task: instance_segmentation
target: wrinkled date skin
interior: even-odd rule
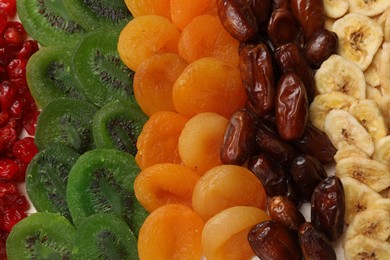
[[[293,141],[293,145],[301,152],[312,156],[316,158],[323,164],[329,164],[334,163],[334,156],[337,151],[330,141],[326,134],[321,131],[315,127],[311,124],[307,124],[305,131],[301,137]]]
[[[290,0],[273,0],[272,5],[272,10],[274,11],[278,9],[285,9],[289,10],[291,9],[290,6]]]
[[[268,196],[272,197],[280,195],[286,196],[290,198],[297,206],[300,202],[297,188],[296,188],[291,180],[291,176],[278,164],[269,156],[263,153],[264,154],[256,155],[249,159],[248,164],[248,168],[261,182]]]
[[[248,2],[241,0],[217,0],[217,4],[218,14],[221,21],[226,30],[235,38],[241,42],[248,42],[252,40],[256,39],[258,32],[258,28],[256,18]]]
[[[274,110],[275,90],[275,83],[273,66],[271,53],[266,45],[262,43],[255,45],[247,45],[241,48],[239,53],[240,55],[240,64],[239,62],[240,71],[243,82],[248,98],[257,114],[266,114]]]
[[[278,85],[276,94],[275,115],[276,123],[278,131],[282,139],[288,141],[294,140],[300,138],[303,134],[305,130],[308,118],[309,111],[306,90],[303,83],[297,75],[293,73],[286,73],[281,78]]]
[[[301,198],[305,201],[311,202],[310,201],[314,190],[321,181],[327,177],[327,173],[325,169],[321,163],[314,157],[304,154],[303,155],[297,156],[292,162],[290,167],[290,171],[295,184],[299,191]]]
[[[256,226],[252,227],[248,234],[248,240],[251,247],[253,251],[260,259],[265,260],[302,260],[302,255],[298,243],[292,234],[281,224],[273,220],[268,220],[255,225]]]
[[[255,137],[255,122],[253,116],[249,110],[245,109],[242,109],[235,112],[231,117],[227,125],[221,150],[220,154],[221,160],[224,164],[228,164],[241,165],[246,161],[253,152]]]
[[[308,42],[307,42],[303,51],[304,55],[312,68],[316,69],[320,68],[321,64],[333,54],[336,53],[338,46],[338,38],[337,34],[328,30],[324,28],[316,32]]]
[[[301,26],[304,33],[305,39],[307,42],[312,37],[315,32],[323,28],[325,23],[325,17],[323,0],[291,0],[290,4],[291,6],[291,10],[293,14],[298,21]]]
[[[275,48],[276,48],[284,44],[290,43],[294,43],[302,49],[304,45],[304,39],[302,31],[300,26],[290,11],[286,9],[278,9],[273,11],[268,24],[267,31],[268,36]]]
[[[272,0],[247,0],[248,3],[252,10],[257,22],[258,28],[260,29],[265,27],[268,21],[272,11]]]
[[[268,154],[273,158],[279,163],[286,165],[290,164],[293,159],[300,154],[291,144],[287,142],[282,140],[279,135],[276,128],[268,122],[264,120],[257,123],[256,132],[256,144],[259,150],[264,152]]]
[[[313,192],[311,202],[311,222],[316,229],[321,232],[331,241],[335,241],[343,234],[345,211],[345,199],[343,186],[341,180],[336,176],[330,176],[320,182]]]
[[[295,73],[302,81],[305,87],[307,93],[309,104],[314,99],[315,93],[315,84],[313,72],[309,64],[304,56],[298,46],[292,43],[288,43],[281,46],[276,49],[274,54],[275,60],[280,70],[283,74],[290,72]]]
[[[298,233],[299,241],[301,249],[303,255],[305,260],[337,260],[336,254],[332,245],[329,241],[324,235],[324,234],[320,232],[313,227],[311,223],[306,222],[300,226]]]
[[[299,227],[306,221],[303,215],[299,210],[295,203],[286,196],[275,196],[271,197],[268,203],[268,211],[271,218],[272,219],[280,223],[284,226],[288,228],[293,230],[298,231]]]

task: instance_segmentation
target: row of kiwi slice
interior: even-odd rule
[[[37,104],[42,108],[37,124],[35,139],[39,152],[29,164],[26,174],[26,190],[37,212],[17,223],[12,230],[7,240],[7,254],[9,259],[138,259],[137,240],[139,230],[148,213],[134,196],[133,183],[140,170],[135,162],[136,141],[147,118],[136,102],[132,90],[133,72],[126,67],[120,59],[116,47],[120,31],[132,17],[123,0],[66,0],[58,1],[30,0],[17,1],[19,17],[29,35],[40,43],[41,47],[29,60],[26,72],[29,88]]]

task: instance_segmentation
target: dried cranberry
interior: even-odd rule
[[[15,183],[1,182],[0,183],[0,201],[5,195],[16,194],[18,193],[18,191],[17,187]]]
[[[12,181],[14,177],[18,172],[19,171],[19,167],[17,163],[13,160],[9,159],[1,159],[0,162],[0,181]]]
[[[27,60],[23,59],[13,59],[7,66],[7,72],[8,76],[12,79],[25,79],[26,75],[26,72]]]
[[[7,127],[4,127],[0,128],[0,150],[7,149],[11,148],[15,142],[17,138],[18,135],[14,128]]]
[[[0,83],[0,101],[1,107],[4,111],[5,110],[11,106],[15,100],[16,92],[15,86],[12,81],[7,80]]]
[[[0,0],[0,15],[2,16],[11,18],[15,16],[16,14],[16,0]]]
[[[24,114],[23,119],[23,126],[26,131],[29,135],[34,135],[35,133],[38,117],[40,113],[40,111],[26,111],[28,112]]]
[[[17,173],[14,177],[14,181],[16,182],[20,182],[25,180],[26,171],[28,164],[18,159],[15,160],[18,165],[19,169],[18,174]]]
[[[3,217],[3,222],[2,229],[8,232],[10,232],[13,226],[22,219],[26,217],[27,216],[24,212],[19,210],[15,208],[7,208]]]
[[[8,26],[6,30],[5,30],[3,34],[3,38],[5,39],[6,46],[8,46],[14,48],[21,48],[23,44],[27,37],[27,34],[24,28],[21,23],[17,22],[8,22]]]
[[[17,194],[12,194],[4,196],[3,201],[3,205],[6,207],[11,208],[15,208],[22,211],[26,211],[29,207],[29,205],[27,199],[23,195],[16,193]]]
[[[38,153],[38,150],[34,142],[34,138],[30,137],[24,137],[24,138],[15,142],[13,146],[12,151],[15,157],[25,163],[29,163],[36,153]]]
[[[24,59],[26,60],[30,58],[32,54],[33,54],[38,51],[39,47],[38,46],[38,42],[34,40],[27,40],[23,45],[21,50],[20,51],[17,56],[19,60],[20,59]]]

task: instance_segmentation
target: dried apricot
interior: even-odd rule
[[[178,147],[178,142],[180,134],[188,119],[174,112],[168,111],[159,111],[152,115],[145,124],[137,140],[137,152],[135,158],[136,161],[141,170],[142,170],[157,163],[181,163]]]
[[[134,71],[136,71],[139,65],[147,58],[155,54],[167,52],[177,53],[177,46],[180,33],[172,23],[167,18],[156,15],[145,15],[133,19],[124,27],[119,36],[118,45],[117,49],[121,59],[128,67]]]
[[[172,98],[173,85],[188,64],[186,61],[176,54],[171,53],[155,54],[148,58],[140,64],[134,76],[133,86],[135,98],[143,111],[149,116],[158,111],[166,110],[167,111],[175,111]]]
[[[206,15],[202,15],[193,19],[183,30],[179,39],[178,46],[178,54],[190,63],[202,57],[212,57],[221,59],[233,66],[237,67],[239,63],[239,54],[238,50],[239,46],[239,42],[230,35],[223,26],[218,16]]]
[[[243,167],[234,165],[220,165],[209,170],[200,178],[195,187],[192,198],[192,206],[195,211],[206,220],[223,210],[235,206],[250,206],[259,208],[264,210],[266,207],[266,193],[261,183],[256,176],[247,169]]]
[[[157,259],[162,260],[180,260],[184,259],[193,260],[198,260],[202,257],[201,238],[204,223],[201,217],[195,213],[192,209],[187,206],[179,204],[167,204],[153,211],[146,219],[140,230],[138,241],[138,251],[140,259],[147,260],[153,260]]]
[[[214,112],[228,118],[238,109],[244,107],[247,99],[247,97],[238,68],[231,65],[219,59],[207,57],[199,59],[189,64],[174,84],[173,91],[173,102],[177,112],[189,118],[203,112]]]
[[[183,129],[179,137],[178,146],[179,153],[183,163],[201,175],[208,170],[218,165],[222,164],[220,157],[220,149],[222,145],[225,130],[228,120],[224,117],[218,114],[210,112],[205,112],[199,114],[188,120]]]
[[[191,0],[170,0],[170,6],[171,16],[173,24],[180,30],[183,30],[187,24],[188,24],[196,17],[204,14],[217,15],[217,6],[215,0],[199,0],[195,1]]]
[[[137,17],[145,15],[159,15],[171,20],[170,7],[170,0],[141,0],[143,1],[135,0],[125,0],[126,5],[131,13],[134,17]]]
[[[202,245],[203,251],[207,259],[220,260],[226,260],[224,259],[235,260],[250,259],[255,255],[252,250],[247,239],[247,235],[250,229],[257,223],[271,219],[263,210],[254,207],[242,206],[236,206],[224,210],[214,216],[207,221],[203,229],[202,236]]]
[[[199,179],[199,175],[186,166],[169,163],[161,163],[146,168],[137,175],[134,184],[135,195],[144,208],[150,212],[166,204],[182,204],[191,207],[192,203],[192,196],[195,185]]]

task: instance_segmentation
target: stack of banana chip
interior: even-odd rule
[[[343,240],[345,259],[390,259],[390,137],[389,133],[390,125],[390,0],[369,1],[365,0],[324,0],[325,10],[327,18],[326,28],[336,33],[339,38],[339,45],[337,53],[324,62],[315,74],[315,78],[317,95],[310,107],[310,115],[312,123],[327,134],[332,143],[338,150],[335,156],[336,164],[336,175],[340,177],[344,185],[346,202],[346,222],[347,226]]]

